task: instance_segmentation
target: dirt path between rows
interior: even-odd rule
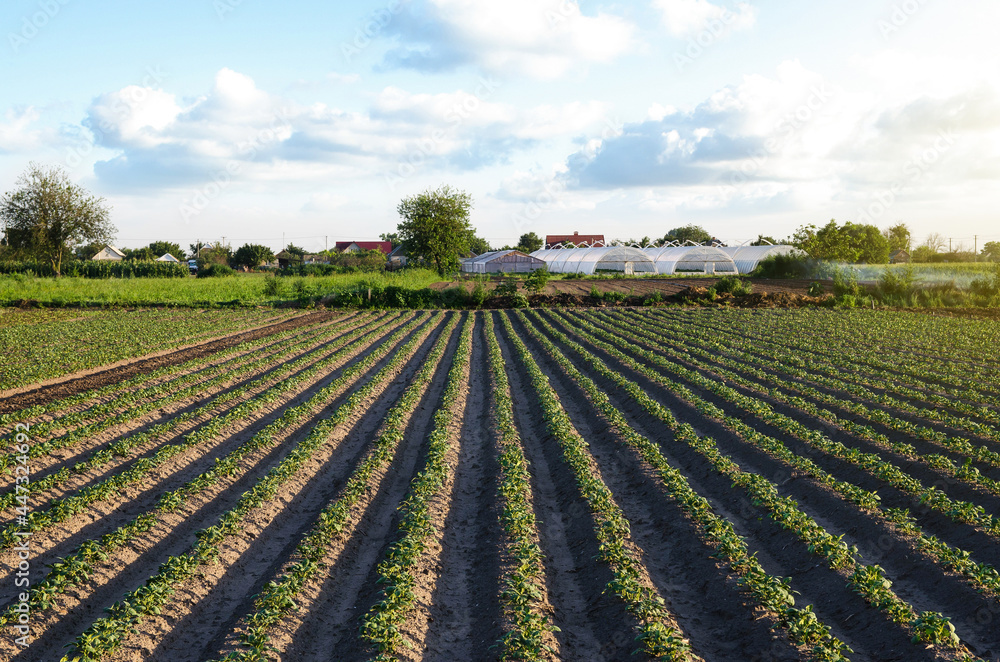
[[[0,391],[0,414],[10,413],[29,406],[48,403],[58,399],[125,380],[135,375],[151,371],[161,367],[174,365],[211,354],[238,344],[288,330],[329,320],[340,313],[323,311],[297,316],[282,322],[218,337],[214,339],[175,349],[165,350],[137,358],[127,359],[114,363],[48,380],[25,387]]]

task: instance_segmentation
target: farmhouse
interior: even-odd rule
[[[169,253],[165,253],[165,254],[156,259],[156,261],[168,262],[173,263],[179,264],[181,262],[175,256]]]
[[[502,250],[489,252],[462,261],[461,270],[467,273],[524,273],[547,267],[545,261],[516,250]]]
[[[889,257],[889,263],[892,264],[908,263],[912,260],[909,254],[906,250],[899,249],[899,250],[892,251]]]
[[[602,247],[606,245],[604,234],[586,234],[582,235],[575,231],[572,235],[558,234],[546,236],[545,249],[551,249],[555,247],[564,247],[562,245],[571,244],[575,247]]]
[[[92,259],[95,260],[102,260],[119,261],[124,259],[125,255],[123,252],[115,247],[108,245],[95,255]]]

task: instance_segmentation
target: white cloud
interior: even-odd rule
[[[756,22],[757,9],[746,2],[738,2],[733,9],[711,3],[707,0],[653,0],[653,6],[660,11],[664,24],[671,33],[679,37],[688,37],[706,31],[716,37],[722,34],[752,28]]]
[[[386,57],[386,65],[431,71],[449,69],[466,64],[475,64],[490,72],[528,76],[543,79],[555,78],[582,64],[609,61],[631,49],[635,28],[622,18],[607,14],[584,16],[576,0],[510,0],[500,3],[477,0],[416,0],[406,5],[406,10],[395,27],[403,40],[403,46],[390,50]]]
[[[35,127],[42,114],[36,108],[30,107],[8,109],[0,123],[0,153],[10,152],[8,153],[26,152],[37,148],[41,143],[44,131]]]
[[[95,166],[98,177],[120,188],[173,188],[202,182],[226,172],[231,179],[292,182],[381,176],[406,164],[430,170],[472,170],[507,161],[514,153],[556,138],[576,135],[601,121],[606,106],[592,101],[522,108],[487,100],[491,86],[486,80],[473,93],[463,90],[434,94],[416,94],[391,86],[375,95],[367,112],[349,112],[321,103],[305,105],[260,90],[250,77],[224,68],[216,75],[211,91],[182,107],[169,92],[131,86],[99,97],[91,106],[84,124],[92,128],[97,144],[119,153]]]

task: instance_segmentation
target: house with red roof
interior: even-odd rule
[[[571,243],[576,246],[599,247],[605,246],[605,238],[603,234],[579,234],[579,232],[575,232],[571,235],[546,235],[545,248],[550,249],[557,245]]]

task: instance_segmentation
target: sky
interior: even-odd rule
[[[938,232],[965,249],[1000,239],[1000,50],[995,45],[1000,6],[995,0],[848,0],[808,2],[685,0],[594,2],[587,0],[398,0],[270,3],[259,0],[175,0],[169,3],[66,0],[7,0],[0,10],[0,191],[10,191],[30,162],[63,167],[74,181],[110,203],[119,246],[135,248],[153,241],[251,243],[319,250],[343,240],[372,240],[396,228],[400,199],[445,185],[466,191],[473,199],[472,225],[495,246],[514,245],[521,234],[600,233],[609,239],[656,238],[692,222],[731,244],[766,235],[782,239],[803,225],[852,222],[909,226],[917,243]]]

